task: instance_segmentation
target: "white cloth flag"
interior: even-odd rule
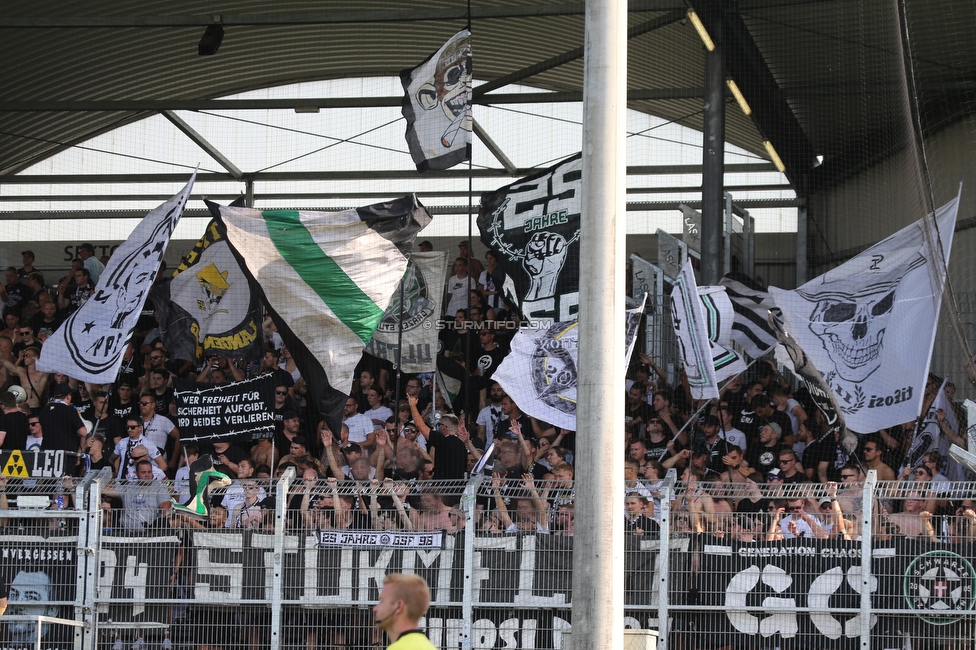
[[[919,415],[938,321],[945,273],[951,247],[959,200],[959,196],[936,211],[937,234],[932,219],[922,219],[891,235],[840,266],[791,291],[770,287],[770,292],[782,312],[784,324],[823,375],[835,395],[849,429],[863,434],[914,420]],[[944,259],[926,243],[940,241]]]
[[[578,319],[556,322],[544,329],[521,329],[513,338],[510,351],[491,377],[500,384],[507,394],[514,396],[521,411],[531,416],[567,430],[576,430],[577,371],[578,349]],[[626,311],[625,364],[632,354],[643,309],[643,303],[640,308]]]
[[[683,366],[685,370],[691,395],[695,400],[718,398],[719,394],[706,323],[705,309],[699,295],[692,265],[689,259],[684,265],[675,282],[670,301],[672,325],[678,340]]]
[[[77,380],[94,383],[107,383],[115,381],[123,361],[123,353],[139,318],[172,234],[182,215],[196,177],[195,171],[186,186],[175,196],[148,214],[133,231],[124,243],[116,249],[101,276],[91,297],[58,328],[44,344],[37,368],[46,372],[61,372]]]
[[[211,206],[226,228],[227,239],[254,291],[260,292],[288,349],[308,385],[310,394],[333,431],[340,430],[342,407],[354,379],[354,371],[406,269],[408,260],[404,253],[412,248],[416,234],[430,222],[431,216],[413,194],[393,201],[339,212],[322,212],[287,210],[261,210],[223,206]]]
[[[443,283],[447,268],[447,253],[442,251],[413,253],[406,272],[401,281],[403,285],[403,304],[401,308],[400,291],[396,290],[365,352],[396,364],[397,358],[396,349],[401,348],[400,362],[403,372],[410,373],[435,371],[438,339],[437,322],[442,309]]]
[[[741,356],[730,348],[735,314],[733,306],[724,286],[707,286],[697,288],[706,318],[706,325],[716,382],[720,383],[744,371],[748,368]]]
[[[405,93],[402,104],[402,112],[407,122],[406,139],[413,159],[419,171],[447,169],[470,157],[472,122],[471,102],[472,84],[471,31],[465,29],[455,34],[439,50],[418,66],[400,72],[401,82]]]

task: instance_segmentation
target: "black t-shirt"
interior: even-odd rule
[[[428,436],[428,445],[435,449],[435,463],[433,475],[433,480],[451,480],[462,479],[467,469],[467,450],[465,445],[456,435],[446,436],[436,430],[431,430]]]
[[[246,452],[238,446],[232,444],[222,453],[226,457],[228,461],[237,464],[247,456]],[[214,462],[214,466],[216,470],[232,476],[236,476],[236,472],[231,472],[227,466],[221,464],[219,457],[220,455],[217,451],[211,448],[209,452]]]
[[[29,434],[28,417],[23,413],[19,411],[0,415],[0,431],[6,432],[0,448],[7,450],[21,450],[25,449],[27,438]]]
[[[670,441],[666,436],[661,441],[657,442],[653,442],[648,439],[645,439],[645,443],[647,450],[645,456],[645,460],[654,460],[660,462],[664,459],[667,453],[667,447]]]
[[[481,376],[486,380],[492,377],[493,373],[495,372],[505,356],[500,348],[496,345],[495,349],[489,351],[481,349],[477,352],[473,353],[475,357],[474,361],[481,370]]]
[[[110,414],[102,419],[93,421],[96,431],[105,436],[106,440],[112,444],[106,444],[106,451],[114,447],[114,441],[123,437],[127,437],[127,431],[125,421]]]
[[[788,448],[784,445],[778,444],[772,447],[756,446],[750,446],[747,451],[746,456],[746,461],[751,468],[762,473],[764,476],[768,473],[770,469],[778,468],[779,453]]]
[[[118,418],[123,422],[130,417],[138,415],[138,403],[135,397],[131,398],[127,404],[122,404],[118,399],[117,395],[113,395],[109,400],[109,412],[110,416]]]
[[[641,401],[636,408],[632,409],[625,405],[625,425],[630,426],[632,422],[639,419],[641,423],[639,426],[635,425],[637,433],[643,433],[647,422],[654,414],[653,409],[645,402]]]
[[[77,431],[84,426],[78,412],[72,407],[62,402],[51,402],[42,408],[39,415],[39,419],[43,433],[42,450],[62,450],[70,452],[78,452],[80,445],[80,438]]]
[[[836,443],[833,434],[831,433],[809,444],[802,453],[802,463],[805,468],[812,468],[814,471],[814,477],[817,478],[817,468],[820,462],[828,462],[828,478],[831,478],[830,474],[836,458]]]

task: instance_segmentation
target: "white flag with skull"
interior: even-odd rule
[[[881,241],[840,266],[791,291],[770,287],[770,292],[782,313],[786,330],[791,332],[832,390],[849,429],[864,434],[913,420],[919,415],[936,331],[946,268],[949,257],[959,201],[959,197],[937,210],[934,216],[916,222]]]

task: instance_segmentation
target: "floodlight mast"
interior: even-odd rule
[[[585,19],[582,191],[580,262],[579,345],[577,387],[576,510],[574,533],[572,625],[574,647],[601,650],[623,648],[623,616],[624,532],[619,520],[623,507],[624,480],[618,460],[623,457],[623,437],[616,433],[623,430],[625,293],[624,286],[626,212],[626,101],[627,3],[610,0],[587,1]]]

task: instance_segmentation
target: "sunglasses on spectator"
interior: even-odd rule
[[[913,473],[917,476],[928,476],[929,474],[928,472],[921,470],[917,470]]]
[[[29,427],[37,426],[41,423],[37,422],[29,422]]]
[[[788,463],[795,462],[795,459],[781,459],[777,462],[781,465],[790,464]]]
[[[277,391],[276,389],[275,394],[275,395],[279,395],[284,396],[288,394],[287,391]]]
[[[137,429],[141,427],[141,425],[128,425],[125,427],[129,430],[132,430]]]
[[[801,511],[803,510],[803,506],[790,506],[789,509],[791,511]]]
[[[841,479],[857,479],[859,475],[853,474],[841,474]]]
[[[154,404],[154,402],[152,401],[140,401],[139,404],[141,405],[145,405]]]

